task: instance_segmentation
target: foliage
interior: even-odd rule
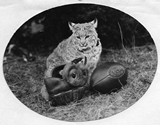
[[[125,45],[131,47],[132,45],[131,41],[134,39],[136,41],[135,45],[137,46],[141,46],[146,44],[147,43],[153,43],[153,41],[149,33],[148,32],[137,20],[130,16],[120,11],[106,6],[91,4],[73,4],[71,5],[67,5],[50,9],[50,10],[45,11],[35,16],[23,24],[15,33],[11,39],[9,44],[14,43],[19,46],[27,49],[31,52],[40,54],[49,53],[58,45],[58,43],[67,38],[71,35],[71,31],[70,31],[68,26],[68,22],[81,23],[89,22],[97,18],[98,22],[97,32],[103,46],[108,49],[109,48],[113,47],[117,49],[117,48],[121,48],[121,35],[119,31],[119,26],[120,24],[123,35],[123,40]]]

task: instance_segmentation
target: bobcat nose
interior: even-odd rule
[[[86,41],[85,43],[84,41],[82,44],[81,42],[81,47],[86,47],[87,45]]]

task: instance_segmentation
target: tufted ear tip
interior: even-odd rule
[[[75,23],[71,22],[68,22],[68,25],[71,31],[72,30],[73,31]]]
[[[90,22],[95,28],[97,28],[98,22],[97,18],[95,19],[94,20]]]

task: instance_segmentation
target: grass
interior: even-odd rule
[[[123,111],[132,105],[140,99],[145,93],[149,87],[154,77],[156,71],[157,63],[157,54],[155,45],[148,45],[140,47],[128,48],[120,50],[107,50],[107,53],[102,55],[100,63],[109,62],[113,61],[118,62],[124,65],[128,70],[128,77],[127,82],[129,83],[117,92],[109,94],[111,95],[90,92],[86,93],[83,99],[79,100],[80,101],[70,103],[69,105],[63,106],[52,107],[41,97],[40,92],[41,87],[43,84],[43,79],[45,67],[46,57],[38,56],[36,62],[25,63],[20,61],[10,60],[10,62],[4,62],[4,75],[8,85],[11,90],[14,94],[21,102],[34,111],[42,115],[55,119],[69,121],[87,121],[100,119],[108,117]]]

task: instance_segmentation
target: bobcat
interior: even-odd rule
[[[52,54],[51,53],[47,59],[47,61],[46,65],[47,69],[45,73],[45,77],[51,77],[51,72],[54,67],[60,65],[68,63],[77,58],[83,57],[87,57],[87,65],[89,72],[90,76],[94,69],[95,69],[100,57],[101,51],[102,53],[102,48],[100,40],[98,37],[98,35],[95,29],[97,26],[97,21],[96,19],[88,23],[77,24],[69,22],[69,27],[72,31],[73,32],[71,36],[67,39],[63,40],[54,50]]]
[[[70,22],[68,23],[69,27],[72,32],[72,35],[68,38],[59,43],[59,44],[49,56],[47,59],[46,63],[46,67],[47,69],[45,72],[45,78],[50,77],[52,77],[52,73],[53,69],[57,66],[62,65],[69,63],[73,60],[77,58],[86,58],[87,61],[86,66],[88,70],[89,74],[87,75],[90,77],[93,71],[96,67],[98,62],[99,61],[102,50],[102,46],[100,40],[96,31],[97,25],[97,19],[87,23],[77,23],[77,24]],[[44,97],[45,99],[45,95],[44,93]],[[45,90],[44,87],[43,90]]]

